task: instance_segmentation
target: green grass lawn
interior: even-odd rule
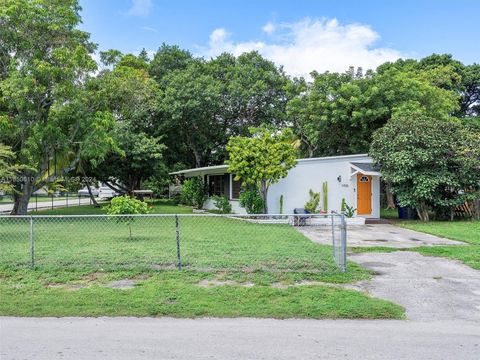
[[[380,211],[380,216],[381,218],[390,219],[398,219],[398,210],[396,209],[387,209],[381,208]]]
[[[106,214],[105,205],[108,205],[108,202],[100,202],[100,207],[95,207],[91,205],[85,205],[66,207],[51,209],[39,210],[38,212],[32,211],[28,214],[35,215],[97,215]],[[177,206],[172,201],[166,200],[152,200],[148,202],[150,206],[150,213],[155,214],[185,214],[192,213],[192,208],[185,206]]]
[[[439,256],[451,258],[460,261],[473,268],[480,270],[480,221],[434,221],[426,223],[418,221],[404,221],[396,223],[398,225],[413,230],[427,233],[451,239],[466,242],[469,246],[445,246],[423,247],[413,249],[424,255],[431,256]]]
[[[122,315],[141,316],[164,315],[184,317],[203,316],[237,316],[323,318],[402,318],[403,308],[387,301],[371,298],[361,293],[341,288],[338,284],[365,279],[371,276],[369,272],[353,263],[348,263],[348,273],[341,273],[334,264],[331,247],[315,244],[289,225],[252,223],[242,220],[217,217],[191,217],[179,216],[180,243],[183,271],[177,271],[177,250],[175,218],[170,216],[136,219],[131,224],[133,236],[130,240],[128,225],[113,218],[72,218],[40,219],[35,222],[35,270],[30,269],[29,220],[3,220],[0,226],[0,315],[23,316],[79,316]],[[152,211],[156,213],[189,213],[192,209],[165,202],[156,202]],[[131,289],[114,289],[107,286],[111,280],[131,279],[135,286]],[[90,214],[100,214],[103,210],[90,207],[73,208],[54,210],[54,214],[71,214],[82,208]],[[202,280],[216,281],[215,286],[208,287],[200,286]],[[325,282],[334,286],[321,285]]]

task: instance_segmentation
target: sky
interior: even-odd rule
[[[306,76],[313,70],[342,72],[353,66],[373,69],[382,63],[400,58],[420,58],[435,53],[449,53],[465,64],[480,63],[480,40],[478,29],[478,15],[480,11],[480,0],[341,0],[169,0],[80,0],[83,23],[81,29],[90,33],[92,41],[99,45],[99,50],[117,49],[125,53],[138,54],[144,47],[151,55],[164,43],[177,45],[207,59],[226,51],[238,55],[246,51],[257,50],[265,57],[284,67],[285,71],[291,76]]]

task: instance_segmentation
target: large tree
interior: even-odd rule
[[[418,111],[430,116],[445,119],[458,109],[458,95],[453,91],[436,86],[433,82],[433,76],[426,71],[413,70],[406,66],[380,66],[377,73],[367,72],[365,76],[359,72],[355,73],[351,70],[345,74],[313,74],[315,80],[307,86],[306,90],[290,101],[287,107],[289,117],[294,125],[294,131],[301,140],[309,156],[335,155],[368,152],[373,132],[381,127],[394,115],[405,110]],[[455,76],[452,70],[446,69],[443,75]]]
[[[107,59],[106,54],[115,54],[115,60],[109,59],[106,65],[113,65],[113,69],[103,71],[95,80],[95,89],[91,90],[97,94],[98,107],[103,108],[112,113],[115,120],[115,125],[112,136],[115,141],[116,148],[112,148],[101,161],[90,162],[87,166],[88,172],[98,179],[106,183],[121,192],[132,194],[133,190],[139,189],[144,181],[153,176],[164,176],[165,172],[162,152],[165,148],[155,122],[155,118],[158,112],[158,106],[160,90],[157,84],[148,74],[148,65],[145,58],[135,56],[131,54],[123,55],[113,51],[103,53],[102,59]]]
[[[456,206],[467,201],[474,201],[480,198],[480,131],[469,129],[457,121],[453,121],[428,117],[421,113],[406,112],[396,116],[374,134],[370,154],[381,167],[383,178],[392,183],[392,190],[396,195],[402,206],[410,206],[416,209],[420,220],[429,221],[429,212],[433,211],[439,216],[444,216],[447,212],[452,216]]]
[[[15,159],[22,168],[20,176],[13,182],[15,203],[12,214],[25,214],[30,196],[36,189],[53,180],[54,176],[61,175],[71,170],[79,160],[83,149],[91,145],[86,140],[91,135],[91,127],[95,128],[95,139],[103,138],[100,133],[104,133],[112,126],[108,116],[101,112],[82,112],[82,116],[75,116],[82,103],[81,96],[88,74],[96,69],[96,65],[91,56],[95,47],[89,40],[89,35],[77,29],[80,19],[79,13],[80,8],[76,0],[53,1],[47,0],[3,0],[0,9],[0,56],[1,62],[0,95],[2,106],[0,117],[0,141],[10,146],[15,154]],[[63,159],[59,163],[56,159]]]
[[[150,73],[154,74],[162,91],[162,111],[158,119],[159,125],[166,132],[165,142],[168,147],[167,158],[171,165],[180,162],[195,166],[199,166],[222,162],[226,156],[225,146],[231,136],[248,135],[248,128],[265,124],[279,126],[285,124],[285,106],[288,99],[286,88],[289,81],[282,69],[255,52],[245,53],[238,57],[228,54],[224,54],[209,60],[190,58],[188,53],[182,52],[177,48],[164,45],[155,56],[150,65]],[[171,60],[175,55],[180,57],[179,61]]]

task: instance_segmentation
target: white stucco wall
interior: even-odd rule
[[[232,206],[232,212],[236,214],[246,214],[246,210],[242,207],[240,205],[238,200],[229,200],[229,201]],[[209,198],[204,205],[204,208],[210,210],[215,210],[216,208],[214,205],[213,199],[211,198]]]
[[[357,175],[352,176],[351,162],[360,163],[371,163],[372,159],[365,155],[350,155],[342,156],[307,159],[299,159],[296,166],[290,170],[286,177],[270,187],[268,197],[268,209],[270,214],[278,214],[280,210],[280,196],[283,195],[284,199],[283,214],[289,214],[293,213],[294,208],[302,208],[309,199],[309,189],[321,193],[320,202],[320,209],[323,210],[323,194],[322,185],[325,180],[328,184],[328,214],[332,211],[341,212],[342,197],[346,200],[347,204],[357,209]],[[380,176],[372,176],[372,214],[360,216],[380,218]],[[227,166],[218,166],[208,168],[196,169],[186,175],[186,177],[213,174],[224,174],[227,170]],[[233,213],[246,214],[245,208],[240,207],[238,200],[231,200]],[[207,209],[215,209],[212,199],[208,199],[204,206]]]
[[[357,207],[356,190],[356,176],[351,176],[351,171],[350,162],[372,162],[368,156],[360,156],[355,155],[351,156],[314,159],[301,159],[294,168],[290,170],[288,176],[272,186],[269,191],[268,201],[269,213],[279,213],[280,209],[280,196],[283,195],[284,199],[284,204],[283,213],[293,213],[294,208],[303,208],[305,204],[309,199],[309,189],[313,190],[321,193],[320,203],[320,207],[323,211],[323,198],[322,183],[327,180],[328,186],[328,212],[335,211],[340,212],[341,208],[342,198],[345,198],[348,205]],[[372,176],[372,212],[371,217],[379,217],[380,195],[380,182],[378,176]],[[342,181],[337,181],[340,175]]]

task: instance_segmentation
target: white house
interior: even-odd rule
[[[274,214],[280,214],[280,198],[283,194],[283,213],[291,214],[295,208],[302,208],[309,199],[309,189],[321,193],[320,210],[324,210],[322,206],[323,193],[322,185],[325,181],[328,186],[327,196],[328,200],[327,212],[335,211],[340,212],[343,198],[348,205],[357,209],[356,215],[367,218],[380,218],[380,173],[374,168],[372,159],[366,154],[352,155],[299,159],[295,167],[291,169],[286,177],[270,187],[267,200],[269,213]],[[238,199],[241,189],[241,183],[234,180],[235,175],[228,173],[228,165],[221,165],[190,169],[174,172],[170,175],[178,175],[186,177],[192,177],[201,176],[208,183],[210,196],[216,195],[225,196],[229,199],[235,213],[245,213],[245,209],[240,207]],[[213,201],[209,199],[204,206],[208,209],[214,209]]]

